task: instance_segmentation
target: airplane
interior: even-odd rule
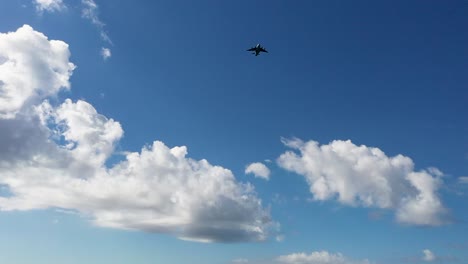
[[[260,52],[264,52],[268,53],[269,52],[265,49],[259,44],[256,45],[256,46],[249,49],[246,51],[253,51],[252,55],[253,54],[255,54],[255,56],[258,56]]]

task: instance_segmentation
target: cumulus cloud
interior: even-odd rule
[[[109,48],[101,48],[101,55],[104,60],[106,60],[110,58],[112,56],[111,51]]]
[[[250,174],[248,173],[254,174],[255,177],[264,178],[262,179],[269,180],[270,172],[270,171],[267,166],[266,167],[263,163],[257,162],[256,163],[252,163],[247,166],[245,170],[245,174]]]
[[[37,7],[36,8],[39,12],[48,11],[48,12],[61,11],[65,9],[66,7],[62,0],[33,0],[33,4]]]
[[[435,254],[431,251],[428,249],[424,249],[423,252],[423,258],[422,258],[424,261],[431,262],[435,260],[436,258]]]
[[[278,226],[271,219],[269,209],[263,207],[251,184],[237,182],[231,170],[210,164],[207,160],[195,160],[187,157],[187,148],[183,146],[170,148],[160,141],[156,141],[137,152],[127,152],[124,160],[110,167],[105,165],[124,133],[119,123],[98,113],[92,105],[82,100],[74,101],[67,99],[56,106],[43,98],[56,95],[60,89],[69,88],[69,78],[74,67],[68,60],[69,56],[68,46],[63,42],[50,40],[27,25],[15,32],[0,35],[0,50],[3,60],[0,70],[1,89],[0,99],[0,186],[7,187],[9,195],[0,196],[0,211],[25,210],[56,208],[60,210],[74,211],[88,218],[97,226],[171,234],[185,240],[209,242],[261,241],[267,239],[269,232]],[[19,79],[19,73],[26,73],[27,78]],[[31,51],[31,45],[39,48],[37,52]]]
[[[333,254],[326,251],[316,251],[318,252],[313,252],[309,254],[303,253],[295,253],[288,255],[284,255],[276,258],[276,262],[287,264],[367,264],[371,263],[367,260],[363,260],[357,261],[348,259],[340,253]]]
[[[0,118],[12,118],[27,105],[35,103],[49,96],[55,95],[62,89],[68,90],[70,87],[69,79],[75,67],[69,60],[70,54],[67,43],[56,40],[50,40],[43,34],[33,30],[29,25],[24,25],[15,32],[4,33],[0,33]]]
[[[104,29],[105,24],[101,21],[98,15],[99,11],[99,7],[94,0],[83,0],[81,1],[83,6],[82,11],[82,16],[85,18],[90,20],[92,24],[93,24],[99,29],[101,38],[105,41],[112,44],[112,42],[109,36],[105,30]]]
[[[313,141],[305,142],[298,139],[284,140],[283,144],[300,152],[288,151],[283,154],[276,160],[280,167],[304,176],[308,183],[314,200],[324,200],[337,199],[340,203],[351,206],[357,206],[392,209],[396,210],[396,220],[402,223],[418,225],[439,225],[447,223],[447,210],[443,205],[437,193],[442,183],[442,173],[434,168],[414,172],[414,164],[411,159],[402,155],[391,157],[386,156],[384,152],[377,148],[369,147],[364,145],[358,146],[349,141],[336,140],[320,146],[318,142]]]

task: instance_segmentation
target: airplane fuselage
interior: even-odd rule
[[[248,51],[252,51],[252,54],[256,54],[254,55],[257,56],[261,53],[259,52],[268,52],[259,44],[256,45],[256,46],[248,50]]]

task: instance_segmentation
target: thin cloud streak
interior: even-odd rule
[[[82,0],[83,9],[82,10],[82,16],[87,19],[91,21],[91,23],[95,25],[98,29],[100,33],[100,35],[102,39],[110,44],[113,44],[108,34],[104,29],[105,25],[101,20],[98,15],[99,11],[99,7],[94,0]]]

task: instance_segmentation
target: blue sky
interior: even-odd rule
[[[7,263],[207,263],[300,264],[399,263],[467,263],[468,210],[468,91],[468,36],[466,32],[468,5],[467,1],[393,1],[388,3],[372,1],[188,1],[16,0],[0,2],[0,234],[0,255]],[[270,53],[255,57],[245,50],[260,42]]]

